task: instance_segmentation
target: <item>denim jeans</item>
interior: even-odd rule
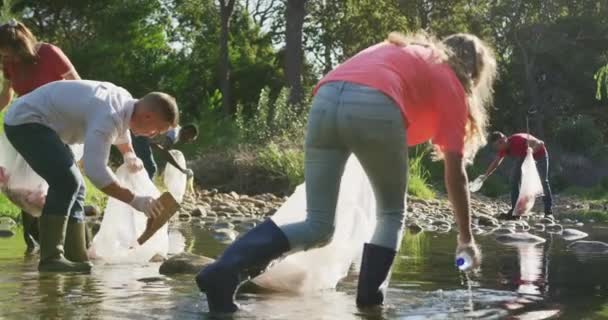
[[[547,155],[539,159],[535,159],[536,166],[540,176],[544,194],[543,199],[545,212],[549,212],[552,207],[552,195],[549,183],[549,159],[548,155]],[[521,180],[521,167],[525,158],[522,158],[517,160],[512,172],[511,199],[511,205],[512,211],[515,207],[515,205],[519,196],[519,192]]]
[[[42,211],[43,215],[52,215],[69,216],[70,220],[83,221],[84,215],[85,183],[78,167],[75,162],[71,149],[63,143],[55,131],[43,125],[34,123],[14,126],[4,125],[6,136],[10,142],[35,172],[47,182],[49,186],[45,204]]]
[[[279,226],[286,235],[293,250],[304,250],[326,244],[331,240],[335,227],[335,215],[341,179],[347,159],[352,152],[358,159],[370,180],[377,203],[377,222],[371,243],[384,247],[397,250],[402,239],[405,207],[404,203],[407,183],[408,165],[406,142],[406,132],[399,108],[392,100],[382,93],[372,88],[347,82],[330,82],[320,88],[313,101],[309,116],[305,146],[305,168],[307,215],[306,220],[302,222]]]

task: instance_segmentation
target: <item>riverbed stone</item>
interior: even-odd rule
[[[213,235],[214,239],[215,239],[223,243],[229,243],[233,241],[237,238],[238,234],[238,232],[234,230],[226,228],[220,228],[222,229],[218,229],[214,230]]]
[[[208,257],[197,255],[190,253],[185,252],[174,256],[162,263],[159,269],[159,273],[164,275],[181,274],[194,274],[198,273],[201,269],[210,264],[215,260]]]
[[[572,250],[578,253],[608,253],[608,244],[603,242],[597,241],[590,241],[580,240],[569,244],[568,249]]]
[[[526,243],[528,244],[543,243],[547,241],[545,239],[527,232],[517,232],[519,233],[504,234],[498,235],[496,238],[497,241],[504,244]]]
[[[198,205],[200,206],[196,206],[193,210],[190,211],[190,215],[193,217],[203,217],[207,216],[207,211],[204,206]]]
[[[568,228],[567,228],[563,230],[561,235],[565,240],[570,241],[576,240],[584,238],[588,236],[588,234],[579,230]]]

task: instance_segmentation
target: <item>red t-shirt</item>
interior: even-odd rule
[[[407,129],[407,141],[410,146],[430,140],[442,150],[463,153],[464,149],[465,130],[468,116],[468,109],[465,91],[452,69],[446,63],[439,63],[434,51],[426,47],[418,45],[410,45],[403,47],[384,42],[366,49],[344,62],[320,80],[315,89],[314,94],[323,83],[334,81],[346,81],[367,86],[381,91],[393,100],[400,109]]]
[[[509,156],[517,158],[524,158],[527,153],[527,147],[528,136],[534,139],[534,137],[525,133],[518,133],[514,134],[507,138],[508,148],[498,151],[498,156],[501,157]],[[540,159],[546,155],[546,148],[543,146],[533,154],[535,159]]]
[[[62,79],[65,74],[75,69],[70,61],[61,49],[51,44],[41,43],[37,53],[39,58],[33,65],[25,66],[19,63],[12,61],[2,61],[4,77],[10,80],[13,90],[20,96],[24,95],[45,84]]]

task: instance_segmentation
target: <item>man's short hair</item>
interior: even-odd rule
[[[168,94],[161,92],[150,92],[141,99],[144,104],[150,110],[159,114],[163,117],[164,120],[170,123],[172,127],[178,126],[179,120],[179,112],[177,104],[175,98]]]
[[[492,143],[496,143],[499,140],[505,138],[503,137],[507,137],[501,132],[499,131],[495,131],[490,134],[490,139],[488,140]]]

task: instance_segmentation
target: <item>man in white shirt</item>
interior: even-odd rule
[[[116,145],[123,155],[126,165],[133,171],[141,170],[143,165],[133,152],[129,130],[136,135],[151,137],[175,127],[178,122],[178,109],[174,98],[164,93],[152,92],[139,99],[135,99],[124,89],[107,82],[78,80],[74,81],[58,81],[47,84],[16,100],[5,116],[5,131],[8,139],[26,161],[50,186],[40,220],[40,271],[68,272],[73,271],[88,272],[91,268],[86,253],[83,206],[85,190],[83,179],[68,145],[84,143],[84,172],[94,185],[105,193],[126,203],[151,218],[155,217],[163,207],[155,198],[138,195],[120,185],[113,173],[107,166],[111,145]]]

